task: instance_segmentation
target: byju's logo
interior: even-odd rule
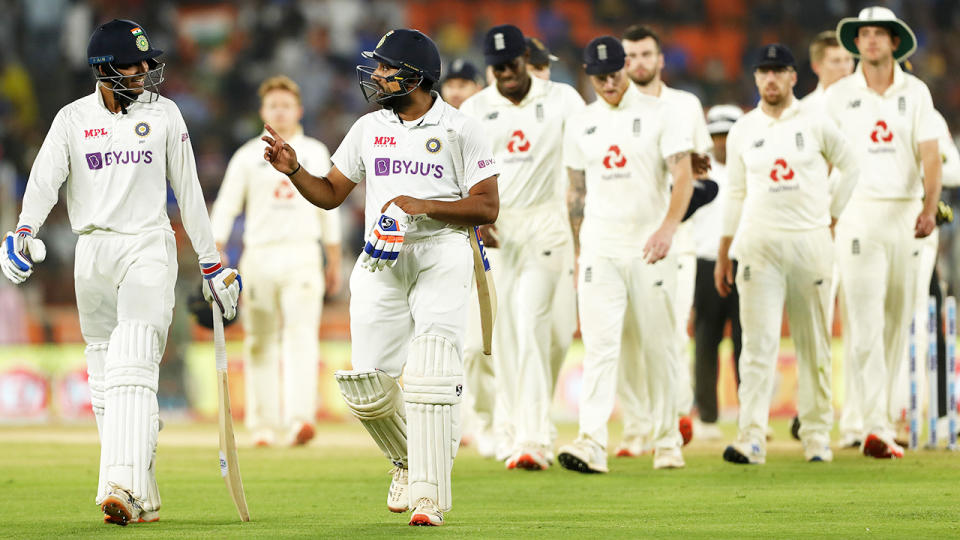
[[[389,174],[390,168],[390,158],[376,158],[374,162],[375,176],[384,176]]]
[[[108,166],[124,164],[137,164],[139,163],[148,164],[152,163],[152,150],[147,150],[129,151],[108,152],[100,153],[101,152],[88,153],[85,156],[89,170],[99,170]]]
[[[443,178],[443,165],[407,160],[392,160],[389,158],[375,158],[374,163],[374,175],[378,176],[399,175],[403,174],[408,175],[431,176],[437,179]]]
[[[101,153],[98,152],[94,153],[90,153],[86,154],[86,159],[89,169],[94,170],[100,170],[103,166],[103,159]]]
[[[616,168],[621,168],[625,166],[627,159],[622,153],[618,145],[611,145],[606,154],[603,160],[603,164],[607,169]]]
[[[530,149],[531,143],[526,138],[522,130],[517,130],[512,133],[507,145],[508,152],[512,153],[519,152],[525,152]]]
[[[886,143],[891,141],[893,137],[893,133],[889,129],[887,123],[883,120],[878,120],[870,136],[873,143],[878,143],[882,142]]]

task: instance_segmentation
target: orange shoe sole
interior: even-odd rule
[[[535,471],[542,470],[546,470],[548,466],[543,466],[534,459],[531,455],[527,454],[522,454],[517,460],[514,467],[528,470]]]
[[[424,514],[414,514],[411,518],[409,525],[412,526],[437,526],[433,524],[428,516]]]
[[[616,452],[615,456],[618,457],[624,457],[629,458],[636,457],[631,451],[625,448],[622,448]]]

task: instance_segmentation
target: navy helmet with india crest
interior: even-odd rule
[[[430,90],[441,78],[441,61],[439,51],[435,43],[425,34],[413,29],[396,29],[388,32],[382,37],[374,50],[362,52],[362,56],[397,69],[396,73],[385,78],[385,83],[396,82],[400,85],[397,92],[388,92],[373,79],[376,66],[357,65],[357,72],[360,85],[366,101],[381,103],[392,98],[407,95],[421,85]]]
[[[154,48],[143,28],[134,21],[115,19],[99,26],[92,34],[88,46],[87,54],[89,65],[93,68],[98,84],[112,90],[126,113],[126,105],[138,99],[143,90],[151,91],[149,99],[153,102],[157,97],[157,88],[163,81],[163,65],[155,59],[164,51]],[[124,69],[142,62],[147,62],[148,72],[129,75],[122,75],[117,69]],[[143,88],[131,87],[130,81],[138,77],[143,77]]]

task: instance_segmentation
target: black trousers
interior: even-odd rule
[[[718,421],[718,411],[717,388],[719,363],[718,350],[727,320],[731,321],[736,377],[739,386],[739,358],[741,350],[741,329],[739,317],[739,297],[735,287],[726,298],[721,298],[716,290],[713,275],[716,261],[698,258],[695,284],[694,301],[695,320],[694,325],[695,351],[695,401],[702,421],[710,423]]]

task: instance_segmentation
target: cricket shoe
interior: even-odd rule
[[[654,452],[653,467],[655,470],[664,469],[676,469],[685,467],[685,462],[680,447],[657,447]]]
[[[573,443],[559,448],[558,460],[561,466],[566,469],[583,473],[605,473],[609,472],[607,465],[607,456],[603,447],[586,437],[578,437]]]
[[[100,505],[104,515],[104,522],[125,526],[131,523],[155,522],[159,520],[159,511],[145,511],[140,500],[133,496],[131,491],[111,481],[108,486],[108,492],[105,498],[101,501]]]
[[[765,450],[759,443],[737,442],[726,447],[723,455],[723,459],[728,462],[738,464],[765,464]]]
[[[881,459],[903,458],[904,454],[904,448],[891,440],[873,433],[869,433],[863,443],[862,448],[863,455]]]
[[[414,526],[439,526],[443,525],[443,514],[432,499],[425,497],[421,497],[417,502],[413,510],[409,525]]]
[[[392,480],[388,491],[387,506],[390,511],[396,513],[401,513],[406,512],[409,508],[408,479],[409,473],[407,468],[397,466],[391,470]]]
[[[862,445],[862,437],[856,433],[848,432],[842,436],[838,444],[840,448],[860,448]]]
[[[697,434],[698,440],[711,441],[716,441],[724,439],[724,434],[720,427],[715,423],[700,422],[694,427]]]
[[[687,445],[692,441],[694,434],[694,427],[692,419],[689,415],[684,415],[679,418],[678,423],[678,428],[683,440],[683,446]]]
[[[272,430],[266,429],[262,429],[254,432],[252,438],[253,446],[258,447],[271,447],[274,443],[274,435]]]
[[[650,445],[646,436],[626,436],[617,447],[614,452],[616,457],[638,457],[651,451]]]
[[[803,441],[804,453],[805,460],[808,462],[833,462],[833,453],[828,442],[814,439],[812,440]]]
[[[313,426],[305,422],[298,427],[300,429],[294,428],[295,432],[291,438],[292,439],[291,446],[301,446],[305,445],[315,437],[315,430]]]
[[[549,469],[549,462],[545,450],[538,445],[532,444],[526,444],[521,446],[520,450],[517,452],[506,461],[506,468],[511,470],[516,469],[522,469],[534,471]]]
[[[792,421],[790,431],[791,429],[791,434],[792,438],[798,441],[801,441],[800,433],[799,433],[801,425],[800,421],[798,416],[794,416]]]

